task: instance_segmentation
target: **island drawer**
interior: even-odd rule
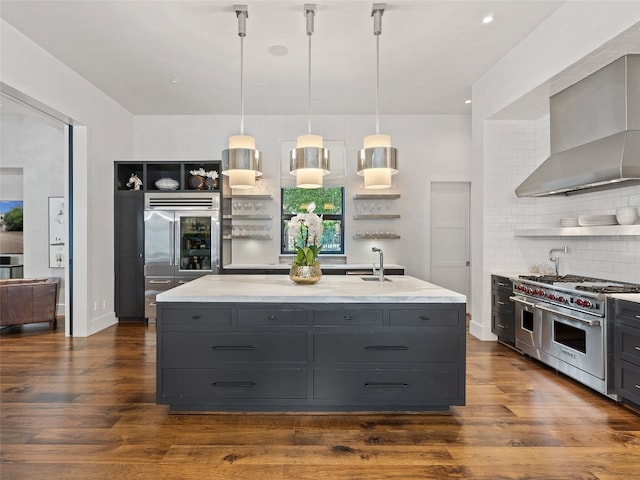
[[[359,326],[382,326],[384,309],[360,308],[362,309],[348,308],[334,309],[314,309],[314,318],[313,323],[316,325],[325,325],[348,326],[356,325]]]
[[[224,362],[305,362],[307,354],[306,332],[294,333],[246,333],[234,332],[226,333],[169,331],[163,333],[162,366],[209,366]]]
[[[231,308],[192,308],[186,307],[184,308],[162,308],[160,321],[164,324],[170,325],[199,325],[226,326],[231,325]]]
[[[268,308],[260,307],[262,308],[238,308],[238,326],[306,326],[307,322],[306,317],[306,310],[302,308],[284,308],[280,307]]]
[[[391,326],[419,326],[426,327],[449,326],[454,327],[458,326],[459,316],[457,309],[391,309],[389,313]]]
[[[625,324],[634,327],[640,328],[640,303],[617,299],[615,299],[613,303],[615,312],[614,313],[616,322]]]
[[[640,366],[640,328],[631,327],[627,325],[618,323],[615,325],[614,336],[614,348],[615,356],[633,364]]]
[[[424,331],[418,332],[395,332],[390,330],[371,332],[315,332],[314,337],[314,362],[334,363],[351,362],[457,362],[459,357],[459,349],[458,332],[454,329],[448,329],[435,335],[431,332]]]
[[[237,368],[227,369],[180,369],[164,368],[161,389],[163,398],[176,398],[182,401],[188,399],[200,399],[207,401],[221,399],[301,399],[306,398],[306,368],[266,368],[244,369]]]
[[[449,405],[460,401],[464,396],[460,389],[460,371],[454,367],[437,367],[421,369],[332,369],[318,368],[314,369],[313,395],[316,400],[332,400],[344,402],[354,401],[364,404],[376,404],[387,402],[396,408],[402,405],[412,404],[429,405]]]
[[[615,391],[619,396],[640,406],[640,366],[629,363],[619,359],[615,361],[614,374]]]

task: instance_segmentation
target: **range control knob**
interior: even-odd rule
[[[589,308],[593,307],[591,302],[587,300],[583,300],[582,306]]]
[[[556,298],[557,297],[553,294],[549,294],[548,297],[551,300],[555,300]]]
[[[565,303],[567,301],[563,296],[559,296],[558,298],[557,296],[557,300],[562,303]]]

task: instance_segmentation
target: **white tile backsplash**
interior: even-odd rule
[[[484,258],[486,271],[527,271],[533,266],[540,264],[552,267],[548,257],[550,249],[568,246],[569,254],[561,254],[560,273],[570,273],[640,283],[640,237],[514,237],[513,232],[515,228],[558,226],[561,218],[576,217],[581,214],[615,213],[616,209],[622,206],[640,206],[640,186],[628,187],[561,197],[517,198],[513,190],[549,156],[549,117],[545,116],[537,121],[489,121],[485,123],[484,134]]]

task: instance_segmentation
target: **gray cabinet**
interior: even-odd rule
[[[157,403],[169,405],[172,410],[259,411],[441,411],[465,403],[465,304],[321,304],[313,305],[287,304],[159,303],[157,321]]]
[[[621,400],[640,408],[640,303],[616,299],[609,301],[608,308],[613,312],[614,332],[614,386],[615,392]]]
[[[508,298],[512,295],[512,283],[510,279],[506,277],[498,275],[492,275],[491,306],[492,304],[491,322],[492,332],[498,337],[498,341],[515,349],[515,305],[513,301]]]
[[[114,227],[115,239],[115,314],[121,320],[145,321],[144,270],[144,198],[141,191],[117,191],[115,198],[115,223]]]

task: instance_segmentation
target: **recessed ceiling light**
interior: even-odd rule
[[[494,19],[493,14],[488,14],[482,19],[482,23],[484,24],[488,24],[492,22]]]
[[[472,102],[472,100],[470,99],[468,99],[463,102],[466,104],[471,104]]]
[[[179,83],[179,79],[175,78],[174,77],[171,81],[172,84],[177,84]]]
[[[288,54],[288,47],[284,45],[273,45],[268,48],[268,52],[273,55],[276,56],[284,56]]]

